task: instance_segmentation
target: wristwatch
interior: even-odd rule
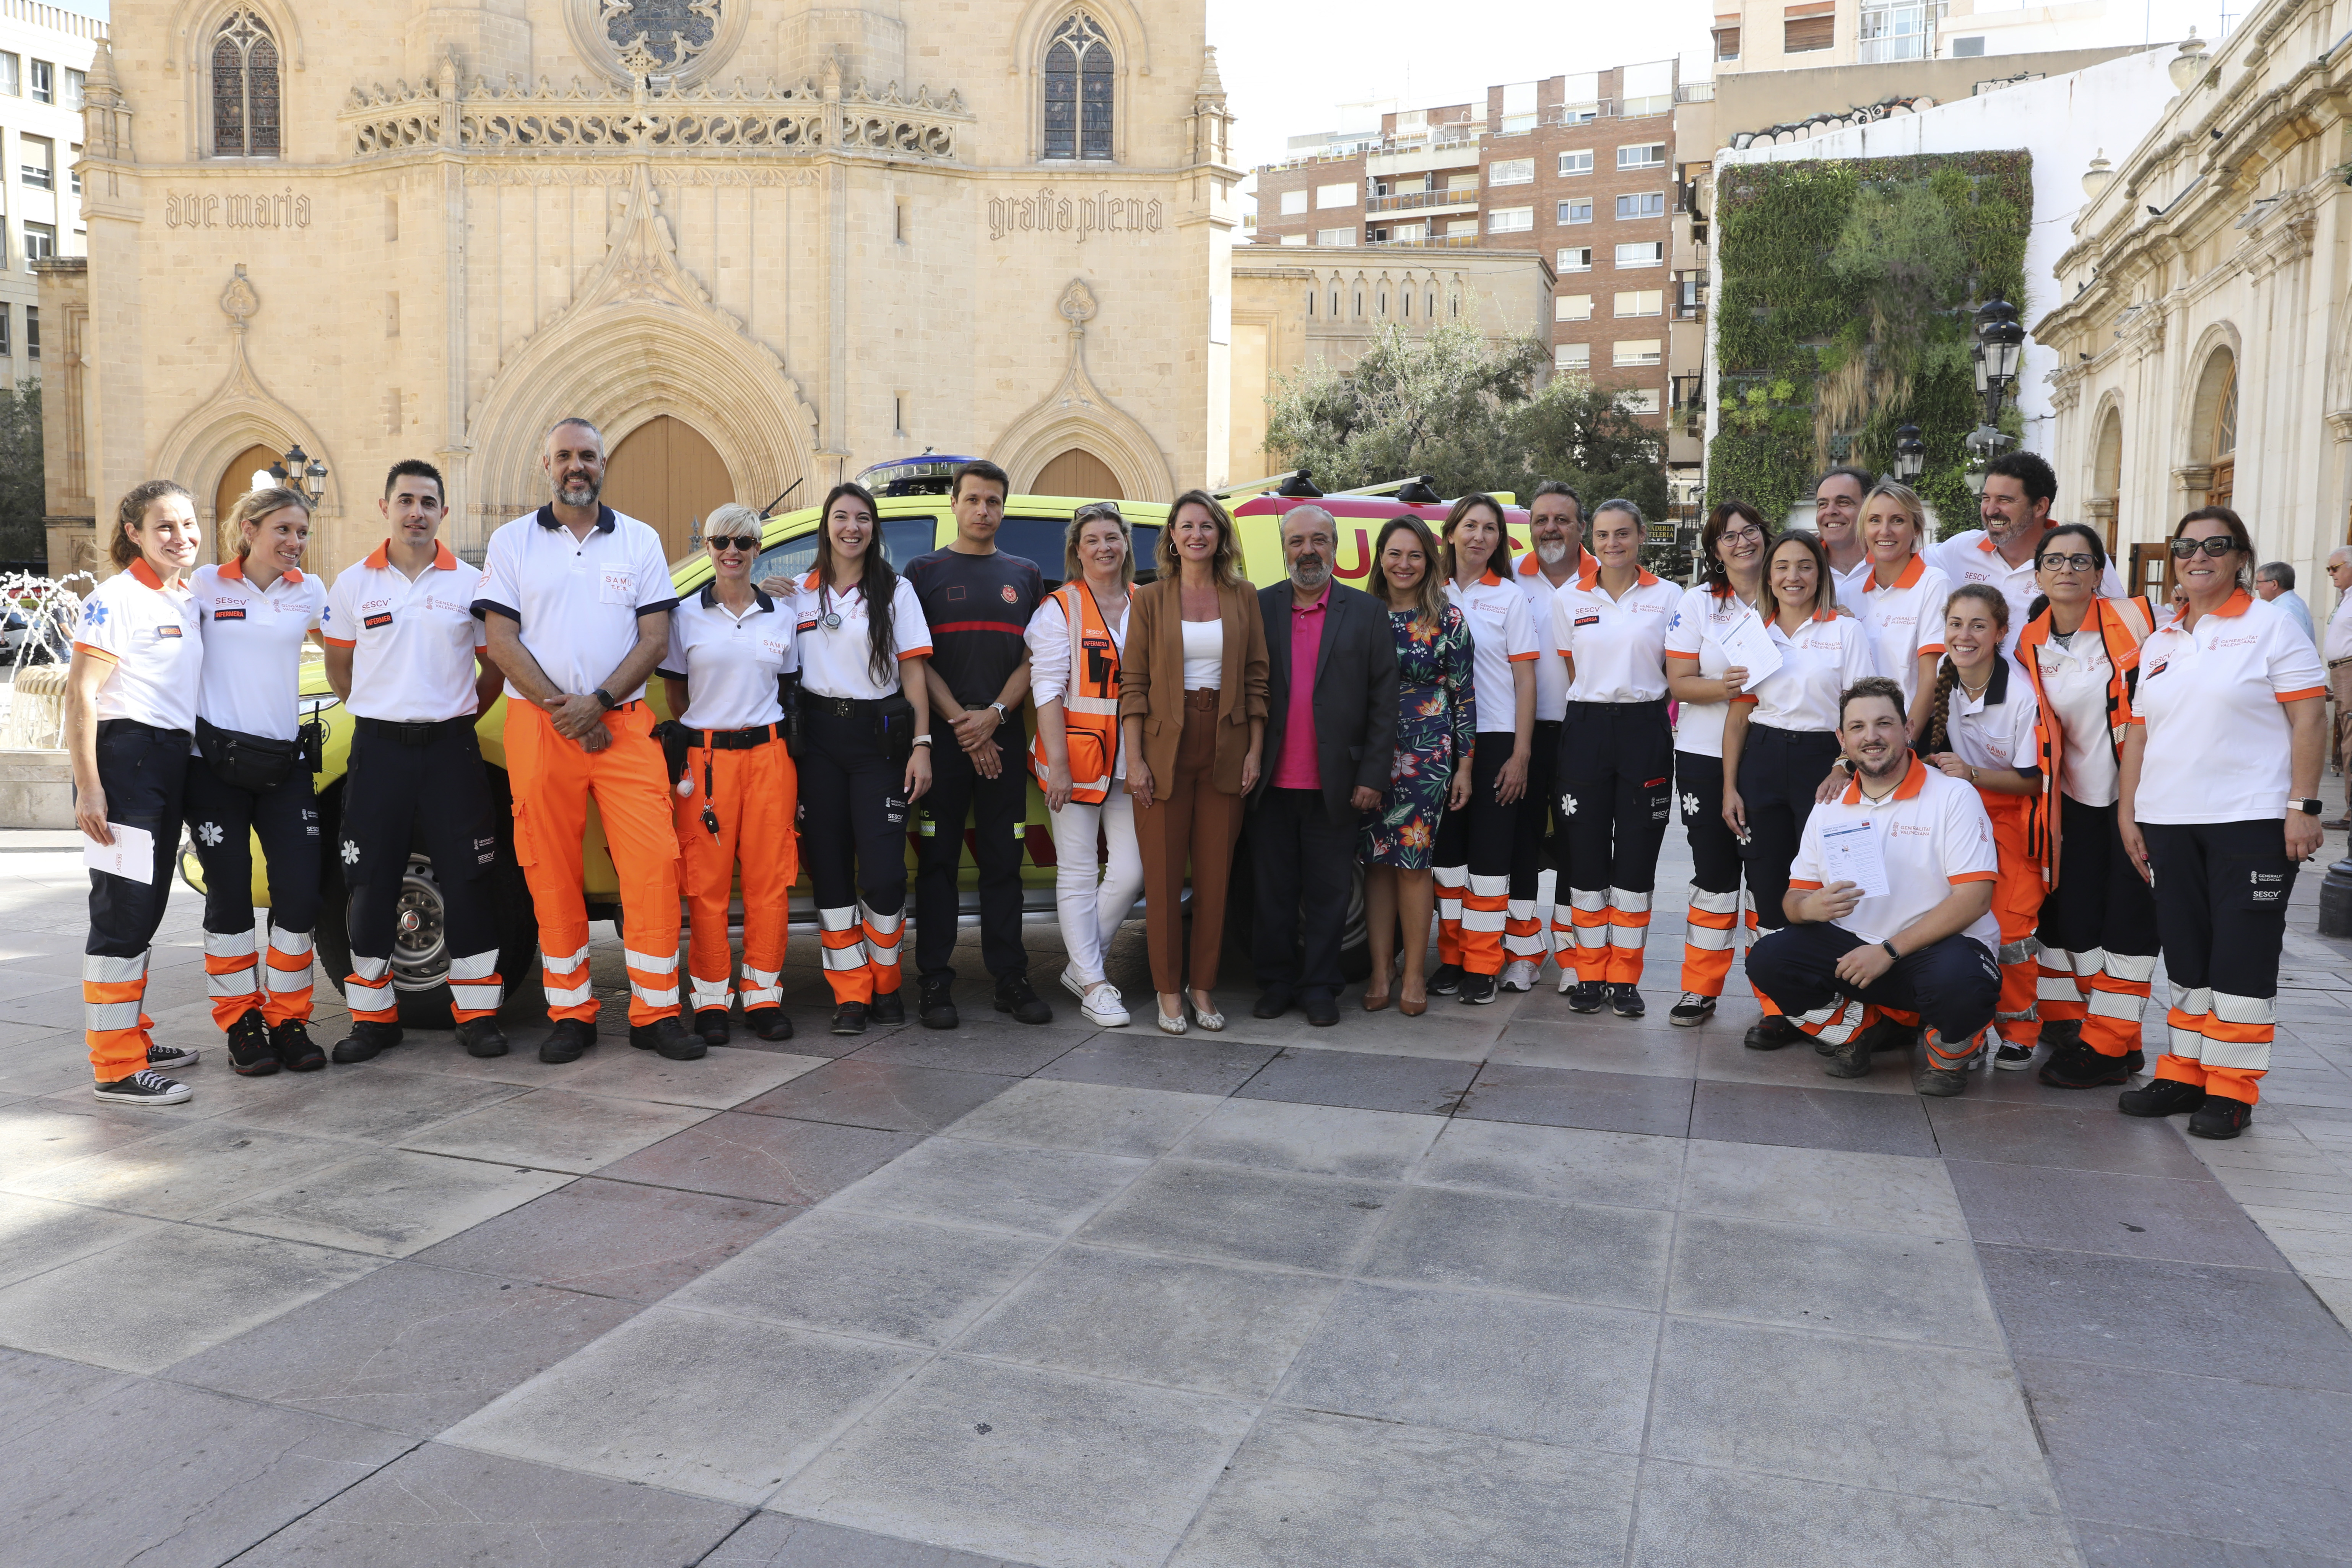
[[[1880,944],[1891,958],[1898,962],[1903,955],[1893,946],[1891,940],[1883,940]]]
[[[622,704],[606,689],[600,686],[592,692],[606,712],[616,710]]]
[[[2294,809],[2316,818],[2322,816],[2324,809],[2324,803],[2318,798],[2300,800],[2293,803]]]
[[[1001,723],[1009,721],[1009,713],[1001,701],[992,701],[987,706],[995,712]]]
[[[912,744],[919,746],[929,747],[933,744],[933,737],[926,732],[913,737]]]

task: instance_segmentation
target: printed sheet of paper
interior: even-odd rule
[[[1716,636],[1729,665],[1745,668],[1748,674],[1743,690],[1753,692],[1760,683],[1777,672],[1783,659],[1759,615],[1751,608],[1729,627]]]
[[[1881,843],[1871,820],[1859,820],[1825,826],[1822,835],[1824,887],[1845,881],[1854,883],[1865,898],[1885,897],[1890,892]]]
[[[90,868],[145,885],[152,881],[154,847],[152,831],[110,821],[108,826],[116,842],[110,846],[100,845],[85,837],[85,861]]]

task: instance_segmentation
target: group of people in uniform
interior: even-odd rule
[[[193,570],[202,542],[188,492],[159,479],[123,497],[110,549],[118,568],[84,606],[68,699],[79,826],[117,861],[93,873],[84,988],[97,1095],[124,1104],[177,1104],[196,1051],[153,1038],[143,984],[184,822],[205,872],[207,990],[236,1072],[315,1071],[329,1058],[307,1031],[321,888],[348,887],[350,1031],[331,1058],[363,1062],[403,1038],[393,967],[399,894],[412,854],[428,855],[443,892],[451,1014],[469,1053],[500,1056],[499,815],[532,901],[549,1018],[542,1061],[577,1060],[598,1038],[582,846],[593,801],[618,877],[631,1044],[683,1061],[729,1039],[732,1011],[761,1039],[790,1038],[782,985],[791,888],[808,870],[836,1034],[906,1021],[900,963],[909,816],[924,803],[915,886],[919,1021],[950,1028],[966,819],[996,1009],[1029,1024],[1054,1016],[1028,978],[1019,879],[1029,778],[1045,792],[1069,992],[1095,1025],[1131,1021],[1104,956],[1140,891],[1160,1030],[1223,1029],[1214,991],[1236,841],[1252,832],[1259,1015],[1335,1024],[1347,861],[1365,866],[1373,1011],[1531,990],[1549,963],[1571,1011],[1637,1017],[1660,847],[1678,806],[1694,860],[1675,1026],[1703,1024],[1727,987],[1745,906],[1759,1051],[1810,1038],[1833,1077],[1866,1075],[1874,1050],[1923,1044],[1922,1094],[1956,1095],[1986,1060],[2066,1089],[2131,1084],[2158,953],[2173,992],[2152,1074],[2120,1106],[2229,1138],[2247,1124],[2268,1059],[2286,904],[2298,865],[2318,849],[2326,675],[2309,636],[2249,589],[2255,556],[2243,522],[2225,507],[2192,510],[2173,533],[2174,604],[2126,594],[2095,530],[2050,521],[2055,477],[2030,453],[1991,465],[1978,529],[1936,542],[1912,490],[1842,467],[1817,487],[1817,528],[1775,532],[1744,502],[1716,506],[1700,535],[1701,581],[1684,588],[1643,568],[1640,510],[1546,481],[1528,504],[1530,549],[1516,563],[1500,500],[1465,495],[1436,529],[1406,513],[1381,528],[1369,593],[1334,582],[1331,514],[1306,504],[1281,519],[1286,583],[1252,588],[1234,518],[1203,490],[1171,504],[1147,584],[1116,501],[1078,508],[1053,593],[1037,565],[995,548],[1009,480],[984,460],[953,476],[954,541],[894,569],[873,495],[846,482],[826,495],[806,573],[761,577],[761,516],[730,504],[705,520],[709,584],[680,599],[655,530],[603,504],[604,438],[575,418],[546,437],[549,504],[495,531],[478,570],[441,542],[442,477],[422,460],[394,464],[381,503],[388,537],[328,587],[301,570],[310,505],[299,489],[257,489],[225,521],[223,563]],[[297,679],[312,633],[354,729],[340,814],[322,819]],[[506,801],[490,782],[475,726],[503,690]],[[256,932],[250,842],[267,855],[268,926]],[[1538,921],[1538,878],[1557,869],[1550,930]],[[657,726],[644,689],[658,677],[676,719]]]

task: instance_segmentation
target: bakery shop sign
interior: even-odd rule
[[[988,205],[992,241],[1022,233],[1076,233],[1082,238],[1095,233],[1159,233],[1163,227],[1163,207],[1157,198],[1116,195],[1107,190],[1092,195],[1069,195],[1050,186],[1041,187],[1034,197],[990,198]]]
[[[311,216],[311,204],[309,196],[293,193],[289,185],[279,192],[173,193],[165,195],[164,217],[168,228],[308,228]]]

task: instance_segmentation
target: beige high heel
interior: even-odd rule
[[[1172,1017],[1160,1008],[1155,996],[1155,1011],[1157,1026],[1164,1033],[1175,1036],[1181,1036],[1186,1033],[1188,1027],[1185,1016],[1185,1005],[1182,994],[1180,991],[1178,1011]]]
[[[1185,994],[1185,1001],[1192,1009],[1193,1021],[1205,1031],[1219,1032],[1226,1026],[1225,1016],[1213,1007],[1204,1009],[1198,999],[1197,987]]]

